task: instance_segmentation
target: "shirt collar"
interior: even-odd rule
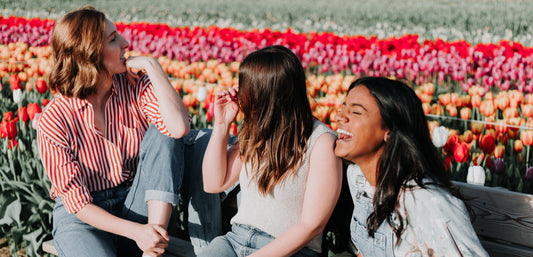
[[[74,97],[73,97],[71,98],[70,98],[73,103],[74,107],[78,110],[81,110],[87,107],[91,103],[86,99],[82,99]],[[118,95],[118,84],[117,80],[115,76],[113,76],[111,88],[111,92],[110,97],[113,97]]]

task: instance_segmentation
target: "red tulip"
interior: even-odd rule
[[[46,98],[44,100],[43,98],[42,105],[44,107],[46,107],[50,102],[50,100]]]
[[[479,142],[482,149],[485,154],[492,154],[495,148],[495,138],[493,135],[489,134],[486,135],[481,137]]]
[[[12,112],[11,111],[7,111],[9,112],[4,113],[4,115],[2,119],[2,122],[6,121],[10,121],[14,119],[14,116]]]
[[[469,151],[468,147],[466,143],[465,143],[456,144],[456,145],[454,149],[454,159],[458,162],[462,163],[466,162],[469,156]]]
[[[18,109],[18,114],[19,120],[20,118],[23,122],[27,122],[29,120],[28,111],[27,113],[27,109],[26,107],[22,107]]]
[[[41,112],[42,111],[40,105],[36,103],[29,103],[27,106],[27,111],[30,119],[33,120],[36,114]]]
[[[237,135],[237,127],[235,123],[233,122],[230,126],[230,133],[233,135]]]
[[[11,140],[9,140],[8,147],[10,149],[16,148],[18,145],[18,141],[15,139]]]
[[[455,147],[459,142],[459,136],[455,134],[454,135],[450,135],[447,142],[443,147],[443,150],[447,153],[452,153]]]
[[[46,92],[48,88],[47,83],[43,78],[38,78],[35,84],[35,87],[38,92],[42,94]]]
[[[0,133],[1,137],[5,137],[11,140],[15,139],[17,133],[17,129],[16,125],[17,119],[9,121],[4,121],[1,123],[0,124]]]
[[[23,90],[22,86],[21,85],[21,81],[19,75],[15,73],[14,73],[10,75],[10,82],[12,91],[19,89]]]

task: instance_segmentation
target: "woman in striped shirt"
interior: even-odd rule
[[[188,113],[181,99],[172,86],[159,63],[151,57],[123,57],[129,44],[117,31],[115,25],[100,12],[89,6],[67,14],[56,22],[52,37],[52,44],[54,65],[49,78],[51,90],[58,92],[41,116],[38,129],[38,140],[42,161],[52,183],[50,195],[56,200],[53,217],[53,233],[55,246],[60,256],[140,256],[142,251],[146,256],[159,256],[164,252],[169,240],[166,230],[171,212],[178,199],[177,194],[183,174],[183,143],[179,139],[189,132]]]

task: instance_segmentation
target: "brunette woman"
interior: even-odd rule
[[[243,60],[239,70],[239,88],[218,93],[215,98],[215,124],[205,155],[203,166],[204,190],[214,193],[223,191],[239,180],[241,195],[238,212],[232,219],[232,230],[225,235],[214,239],[198,256],[317,256],[321,251],[321,234],[335,206],[340,191],[342,176],[341,160],[334,156],[333,147],[335,136],[328,127],[313,118],[306,90],[305,74],[298,58],[287,48],[280,46],[271,46],[252,53]],[[238,136],[238,142],[227,151],[228,130],[240,109],[244,114],[243,124]]]
[[[488,256],[473,229],[465,205],[448,179],[443,161],[430,138],[426,119],[420,101],[412,89],[403,83],[385,78],[368,77],[357,80],[350,85],[343,107],[336,116],[338,138],[336,142],[335,154],[352,163],[347,170],[347,177],[354,204],[353,218],[350,227],[352,240],[359,251],[359,256]]]

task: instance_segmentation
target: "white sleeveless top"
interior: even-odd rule
[[[237,214],[231,219],[231,224],[240,224],[253,226],[277,238],[292,226],[299,222],[303,206],[304,196],[309,168],[309,156],[316,140],[324,133],[330,133],[335,136],[335,133],[320,121],[315,120],[313,126],[313,131],[308,141],[307,151],[305,153],[300,167],[295,175],[291,175],[282,183],[275,186],[271,193],[266,196],[262,196],[258,190],[257,183],[250,181],[251,177],[248,176],[245,167],[251,172],[251,167],[250,163],[243,164],[240,174],[241,197]],[[320,234],[309,242],[306,246],[311,249],[319,253],[321,252],[322,235]]]

